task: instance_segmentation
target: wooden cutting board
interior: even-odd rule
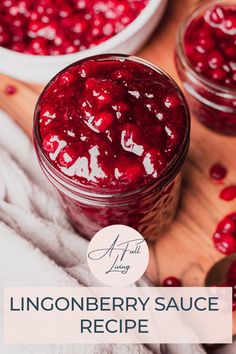
[[[225,137],[211,132],[197,122],[193,117],[192,123],[191,144],[189,155],[184,169],[183,192],[177,218],[161,240],[150,246],[151,257],[148,272],[149,276],[156,284],[165,277],[172,275],[179,277],[186,286],[197,285],[203,285],[207,271],[224,256],[215,250],[212,240],[212,235],[219,220],[228,213],[236,210],[236,201],[230,202],[225,202],[219,199],[219,195],[222,185],[216,185],[209,179],[209,168],[216,162],[223,162],[229,171],[225,184],[236,183],[236,138]],[[186,0],[172,0],[169,4],[165,17],[150,41],[138,55],[158,65],[165,70],[179,82],[175,68],[173,57],[177,28],[181,19],[185,17],[190,8],[200,1]],[[31,136],[33,110],[42,87],[21,83],[0,74],[0,107],[10,114],[13,119]],[[4,95],[4,89],[7,84],[14,84],[17,88],[17,93],[11,96]],[[236,318],[234,318],[235,327],[236,329]]]

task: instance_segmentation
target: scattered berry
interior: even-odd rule
[[[15,86],[9,84],[9,85],[6,86],[4,90],[5,94],[10,95],[12,95],[16,93],[17,89]]]
[[[236,197],[236,186],[231,186],[224,188],[220,193],[220,199],[227,201],[231,201],[235,199]]]
[[[233,253],[236,252],[236,213],[231,213],[233,214],[228,215],[221,221],[219,223],[213,236],[213,241],[217,250],[222,253],[228,255]]]
[[[165,287],[181,287],[182,285],[181,279],[180,281],[178,278],[177,278],[173,276],[171,276],[163,280],[162,286]]]
[[[223,181],[227,174],[227,171],[225,167],[220,164],[216,164],[212,166],[209,173],[212,180],[219,182]]]

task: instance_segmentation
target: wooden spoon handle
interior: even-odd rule
[[[0,108],[10,115],[11,118],[14,119],[17,124],[31,137],[32,135],[32,126],[34,109],[39,95],[39,89],[23,83],[14,79],[7,77],[6,75],[0,74]],[[12,85],[16,87],[17,91],[13,95],[9,95],[5,93],[5,89],[7,85]]]

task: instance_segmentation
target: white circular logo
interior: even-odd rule
[[[145,273],[149,260],[149,252],[147,244],[142,235],[133,228],[123,225],[113,225],[104,228],[95,234],[95,235],[90,242],[87,254],[87,259],[89,267],[92,273],[98,280],[107,285],[112,286],[126,286],[131,284],[138,280]]]

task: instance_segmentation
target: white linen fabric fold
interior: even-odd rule
[[[87,267],[86,256],[88,241],[78,235],[71,226],[55,194],[38,166],[31,142],[23,132],[4,112],[0,111],[0,301],[2,305],[3,288],[7,286],[95,286],[101,285],[92,275]],[[2,330],[3,326],[2,307],[0,317],[0,353],[7,354],[148,354],[205,354],[201,346],[197,345],[104,345],[11,345],[3,343]],[[143,278],[139,285],[149,285],[148,281]]]

